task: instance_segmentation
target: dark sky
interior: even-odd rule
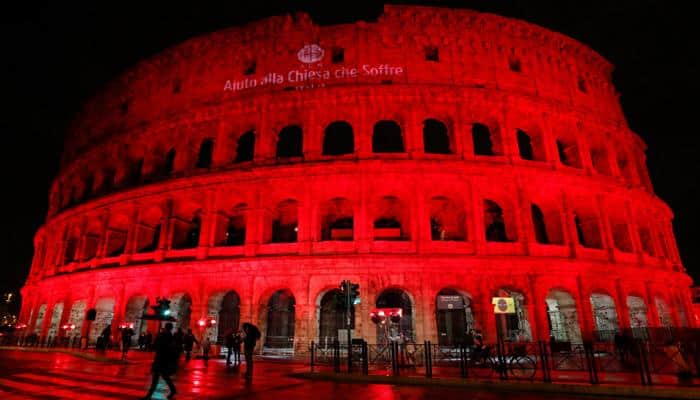
[[[5,213],[2,225],[2,254],[0,290],[17,289],[23,284],[31,261],[33,234],[45,219],[49,185],[57,170],[63,133],[82,102],[110,79],[139,60],[193,36],[267,16],[306,9],[318,23],[348,22],[358,18],[373,19],[380,13],[382,5],[362,6],[354,2],[320,1],[316,4],[302,1],[277,2],[223,2],[209,5],[198,1],[185,7],[169,3],[156,4],[143,0],[139,3],[94,1],[90,3],[66,2],[27,4],[15,9],[0,9],[0,78],[2,85],[0,115],[0,130],[5,140],[0,148],[2,195]],[[485,0],[454,2],[441,1],[421,2],[428,5],[456,5],[523,19],[568,35],[589,45],[616,65],[615,80],[629,124],[649,144],[648,163],[656,192],[677,213],[674,227],[685,266],[698,282],[700,246],[692,245],[697,236],[698,174],[697,109],[700,79],[698,75],[697,14],[687,9],[689,3],[635,0],[595,1],[523,1]]]

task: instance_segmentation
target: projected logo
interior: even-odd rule
[[[319,46],[315,44],[307,44],[298,51],[297,56],[298,60],[304,63],[308,64],[317,62],[321,60],[324,56],[324,50]]]

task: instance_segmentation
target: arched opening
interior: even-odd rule
[[[653,257],[657,255],[654,247],[653,242],[651,231],[649,228],[640,224],[639,229],[639,235],[642,251],[646,254]]]
[[[500,143],[495,135],[487,125],[479,123],[474,123],[472,126],[472,137],[474,153],[476,155],[492,156],[501,154],[500,147]]]
[[[196,166],[198,168],[210,168],[212,164],[214,145],[213,139],[204,139],[200,145]]]
[[[374,124],[372,140],[372,151],[375,153],[397,153],[404,152],[404,145],[401,128],[395,121],[387,120],[382,120]]]
[[[610,217],[610,227],[612,232],[613,240],[614,247],[618,250],[629,253],[633,251],[631,239],[629,229],[624,217],[611,212]]]
[[[34,332],[35,334],[40,335],[42,330],[43,322],[46,312],[47,308],[47,304],[43,304],[39,307],[38,311],[34,326]]]
[[[509,297],[513,299],[515,312],[507,314],[498,314],[497,323],[501,325],[500,333],[502,340],[514,342],[527,342],[532,341],[532,335],[525,295],[519,291],[508,288],[502,288],[496,291],[497,297]]]
[[[154,251],[158,248],[160,240],[162,211],[159,207],[150,207],[142,213],[139,223],[135,228],[136,230],[136,253],[145,253]]]
[[[602,238],[598,215],[596,209],[582,200],[573,206],[573,220],[579,244],[584,247],[600,249],[603,247]]]
[[[147,330],[147,323],[142,319],[144,315],[148,313],[148,308],[149,302],[147,296],[134,296],[129,299],[125,310],[124,321],[128,323],[133,323],[134,336],[132,338],[132,346],[137,344],[139,335]]]
[[[229,213],[223,212],[219,213],[217,217],[219,220],[217,224],[217,238],[216,242],[218,246],[239,246],[245,244],[246,234],[246,213],[247,205],[243,203],[236,205]]]
[[[619,332],[619,322],[615,305],[615,303],[612,297],[606,294],[598,293],[592,293],[590,297],[596,332],[596,336],[599,341],[605,341],[610,342],[614,340],[615,334]]]
[[[621,176],[625,182],[630,183],[634,183],[633,173],[632,170],[632,166],[628,156],[624,150],[619,150],[617,153],[617,162],[619,171]]]
[[[51,315],[51,319],[47,335],[50,338],[57,338],[59,331],[59,326],[63,312],[64,307],[64,303],[55,303]]]
[[[352,205],[349,200],[342,198],[334,198],[322,204],[321,233],[321,240],[327,241],[330,240],[353,240],[353,212]]]
[[[124,253],[126,249],[126,241],[129,228],[132,225],[129,220],[129,216],[122,212],[116,213],[110,216],[107,231],[106,229],[105,246],[105,257],[117,257]]]
[[[674,324],[670,308],[666,300],[662,298],[657,296],[654,300],[655,302],[658,315],[659,319],[659,326],[663,328],[671,328]]]
[[[236,332],[239,330],[240,318],[240,299],[238,295],[235,291],[230,291],[224,294],[218,309],[218,323],[216,327],[217,331],[216,339],[216,343],[224,343],[224,336],[232,332]]]
[[[292,293],[288,290],[279,290],[272,295],[267,306],[267,323],[265,343],[265,348],[274,349],[293,349],[295,329],[295,299]]]
[[[140,158],[132,161],[127,165],[128,171],[126,177],[125,182],[127,186],[135,186],[141,183],[143,168],[144,158]]]
[[[550,338],[557,342],[582,343],[582,339],[578,316],[575,301],[569,293],[561,290],[551,290],[546,299],[546,307],[550,330]]]
[[[339,289],[334,289],[325,293],[320,300],[319,313],[319,334],[318,343],[324,347],[330,347],[335,340],[346,341],[347,335],[345,319],[345,314],[346,310],[345,303],[345,299]],[[351,329],[354,329],[355,317],[355,308],[351,305],[350,314]]]
[[[175,148],[171,148],[166,154],[162,169],[162,175],[164,176],[168,176],[172,174],[174,170],[176,152]]]
[[[322,151],[324,155],[335,155],[352,154],[354,151],[354,137],[352,125],[344,121],[336,121],[331,123],[326,127],[324,132],[323,147]]]
[[[302,157],[303,155],[303,137],[302,128],[297,125],[290,125],[283,128],[279,133],[276,151],[277,158]]]
[[[99,218],[93,217],[88,217],[82,240],[82,261],[87,261],[92,259],[97,256],[99,250],[101,229],[103,223]]]
[[[74,325],[75,328],[67,332],[65,336],[72,338],[80,337],[82,330],[82,328],[86,314],[86,300],[81,300],[73,303],[71,307],[70,314],[68,320],[68,324]]]
[[[237,142],[236,151],[236,155],[234,161],[236,163],[252,161],[254,160],[255,142],[255,132],[251,130],[244,133],[238,138]]]
[[[271,238],[271,243],[291,243],[297,241],[298,227],[298,206],[295,200],[290,199],[279,203],[275,210],[272,221]]]
[[[409,236],[404,221],[408,216],[405,208],[401,201],[396,197],[392,196],[386,196],[381,198],[377,207],[377,214],[374,223],[374,240],[408,240]]]
[[[65,236],[65,245],[64,249],[63,258],[61,261],[62,265],[66,265],[71,263],[77,261],[78,253],[78,245],[80,237],[80,232],[77,226],[71,226],[66,229]]]
[[[534,154],[532,142],[531,138],[527,133],[520,129],[517,129],[517,139],[520,158],[524,160],[534,160]]]
[[[101,193],[107,193],[111,191],[114,187],[115,183],[115,178],[116,172],[113,168],[109,167],[110,168],[105,168],[102,172],[102,178],[100,190]]]
[[[436,314],[439,346],[452,346],[465,344],[466,333],[474,329],[475,325],[471,299],[455,290],[450,288],[444,288],[438,292],[436,303]]]
[[[415,340],[413,329],[413,311],[412,300],[406,292],[397,288],[389,288],[381,292],[376,301],[376,308],[400,308],[402,311],[402,316],[398,323],[387,320],[386,324],[377,324],[377,343],[387,343],[391,340],[396,340],[402,335],[408,340]]]
[[[536,241],[541,244],[548,244],[550,243],[546,227],[544,214],[541,209],[534,202],[531,206],[531,213],[533,225],[535,236]]]
[[[462,241],[466,240],[466,221],[465,213],[462,207],[447,197],[437,196],[431,199],[430,219],[431,227],[431,239],[435,241],[443,241],[447,240],[456,241]]]
[[[648,326],[647,313],[647,307],[644,301],[641,297],[632,295],[627,297],[627,304],[629,312],[630,324],[631,329],[639,328],[645,328]]]
[[[559,156],[560,162],[564,165],[576,168],[582,168],[581,160],[579,152],[579,147],[575,137],[571,136],[561,136],[556,140],[556,144]]]
[[[114,309],[115,300],[112,298],[101,298],[96,303],[95,308],[95,318],[90,327],[89,339],[90,343],[94,343],[102,332],[113,323]]]
[[[170,299],[171,302],[170,307],[170,315],[175,319],[174,326],[175,329],[181,328],[185,333],[191,326],[191,315],[192,299],[186,292],[173,295]]]
[[[492,200],[486,199],[484,202],[484,219],[486,240],[494,242],[508,242],[512,241],[508,236],[507,228],[505,222],[504,214],[503,210],[499,204]]]
[[[423,123],[423,131],[424,153],[440,154],[451,154],[451,149],[450,138],[447,126],[441,121],[434,119],[426,119]]]
[[[593,140],[590,145],[591,147],[590,154],[592,165],[595,171],[600,174],[608,175],[608,176],[612,175],[612,171],[610,163],[610,156],[606,146],[602,140]]]
[[[173,216],[170,221],[172,228],[171,241],[170,245],[172,249],[188,249],[195,248],[199,245],[202,220],[202,210],[200,201],[195,198],[190,199],[182,199],[174,204]]]

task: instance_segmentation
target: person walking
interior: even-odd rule
[[[150,399],[157,388],[159,378],[163,379],[169,387],[170,392],[168,396],[169,399],[174,397],[176,393],[176,389],[170,377],[176,372],[177,368],[178,354],[179,352],[172,332],[173,324],[168,322],[155,339],[155,354],[151,369],[152,375],[151,385],[146,395],[143,399]]]
[[[185,354],[185,361],[188,362],[190,361],[193,348],[194,344],[199,344],[199,342],[193,334],[192,329],[188,329],[188,331],[183,337],[183,346]]]
[[[133,329],[127,326],[123,328],[121,333],[122,351],[122,360],[126,360],[128,351],[129,351],[134,333]]]
[[[146,334],[144,340],[145,351],[150,351],[152,350],[153,342],[153,337],[151,332],[150,331],[146,331]]]
[[[209,353],[211,349],[211,342],[208,336],[205,335],[201,342],[202,354],[205,365],[208,361],[209,357]]]
[[[261,335],[259,330],[256,326],[249,323],[245,323],[242,325],[245,336],[243,339],[246,365],[245,380],[252,380],[253,368],[253,352],[257,342],[260,339]]]
[[[184,341],[184,336],[185,336],[183,331],[182,328],[178,328],[176,332],[175,332],[173,336],[176,347],[177,353],[177,360],[179,363],[179,360],[183,351]]]
[[[233,336],[233,345],[234,361],[239,367],[241,363],[241,346],[243,342],[243,339],[244,335],[241,331],[237,331]]]
[[[233,354],[234,340],[235,335],[233,331],[229,330],[230,331],[227,331],[224,337],[224,346],[226,347],[227,351],[226,363],[228,367],[229,366],[231,365],[231,358]]]

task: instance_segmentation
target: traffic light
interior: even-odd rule
[[[170,305],[170,300],[163,298],[156,298],[156,304],[150,307],[154,310],[154,313],[158,319],[169,319],[171,314]]]
[[[349,294],[352,305],[356,305],[360,304],[360,294],[359,289],[360,285],[357,283],[353,283],[349,282],[350,294]]]

